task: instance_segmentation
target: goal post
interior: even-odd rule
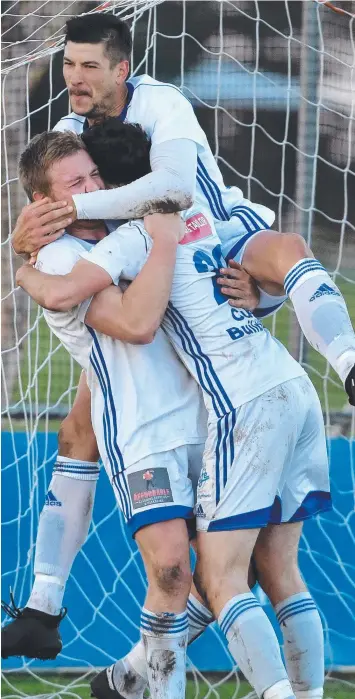
[[[26,604],[33,578],[33,557],[38,519],[42,508],[57,447],[56,436],[61,420],[71,408],[80,371],[45,325],[42,313],[15,284],[15,272],[21,261],[12,251],[10,236],[25,200],[16,176],[19,155],[32,135],[51,128],[68,110],[68,98],[61,72],[64,25],[69,17],[88,12],[113,12],[130,23],[133,40],[133,74],[147,73],[180,87],[193,105],[227,184],[239,186],[249,198],[275,209],[278,230],[295,230],[303,234],[345,295],[351,317],[355,322],[355,148],[354,115],[355,57],[354,27],[355,3],[271,0],[176,0],[120,0],[109,2],[26,0],[2,2],[3,61],[2,66],[2,321],[3,569],[3,598],[11,586],[18,605]],[[3,691],[7,696],[48,695],[84,696],[90,674],[127,652],[138,638],[140,609],[147,585],[140,557],[119,515],[108,481],[102,472],[96,498],[93,523],[86,543],[75,562],[64,601],[70,613],[62,625],[65,646],[56,661],[44,664],[17,658],[3,662]],[[347,699],[355,688],[355,548],[354,513],[355,469],[355,419],[335,372],[301,339],[290,304],[268,321],[268,327],[302,361],[319,393],[327,426],[334,511],[306,523],[300,553],[302,572],[319,606],[324,626],[329,697]],[[241,697],[250,691],[234,668],[220,632],[213,626],[189,648],[189,697]],[[259,589],[259,599],[277,628],[270,604]]]

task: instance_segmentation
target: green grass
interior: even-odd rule
[[[41,695],[89,699],[90,693],[88,682],[92,676],[87,675],[85,678],[65,675],[47,675],[40,678],[13,674],[6,676],[8,681],[2,679],[2,697],[23,697],[28,696],[37,697]],[[197,689],[193,680],[188,680],[186,699],[203,699],[209,697],[213,699],[240,699],[251,692],[251,688],[247,682],[241,681],[227,681],[220,685],[221,679],[215,677],[207,683],[201,681]],[[355,684],[349,680],[331,679],[326,682],[324,699],[354,699]]]
[[[23,404],[32,405],[31,411],[34,416],[46,406],[51,406],[51,412],[64,415],[68,412],[75,395],[75,390],[80,374],[80,367],[69,356],[56,338],[50,333],[44,320],[35,310],[32,317],[32,329],[29,342],[24,341],[20,377],[13,390],[12,405],[19,403],[20,409]],[[304,356],[306,367],[320,397],[323,409],[332,412],[341,410],[346,402],[344,392],[333,369],[326,376],[326,361],[305,343],[306,351]],[[286,347],[290,347],[290,334],[291,322],[294,315],[290,304],[286,304],[273,318],[266,319],[265,324]],[[351,318],[355,319],[355,285],[338,278],[338,284],[346,300]],[[46,424],[44,420],[38,425],[38,430],[46,430]],[[21,429],[14,421],[11,429]],[[2,429],[9,428],[9,423],[5,421]]]

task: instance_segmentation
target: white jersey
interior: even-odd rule
[[[151,140],[153,146],[174,139],[188,139],[196,142],[198,155],[195,205],[204,209],[209,208],[214,220],[215,226],[222,243],[225,256],[242,238],[248,237],[260,230],[269,228],[275,220],[275,213],[265,206],[249,202],[243,198],[243,193],[238,187],[225,185],[221,173],[212,153],[205,134],[199,124],[189,101],[178,88],[170,84],[160,82],[147,75],[130,78],[127,84],[129,95],[127,105],[118,118],[129,123],[140,124]],[[88,125],[85,117],[72,113],[59,121],[54,130],[69,130],[80,134]]]
[[[273,337],[251,311],[231,308],[216,283],[216,269],[225,265],[222,254],[220,241],[208,212],[201,212],[195,208],[185,213],[186,233],[179,245],[171,294],[163,325],[171,341],[191,373],[204,391],[205,403],[210,413],[210,419],[218,418],[284,382],[305,374],[304,370],[290,355],[284,346]],[[82,257],[106,269],[115,284],[122,278],[132,279],[142,267],[148,256],[152,243],[141,222],[134,221],[120,227]]]
[[[86,370],[88,383],[92,396],[92,421],[101,457],[113,480],[116,468],[120,472],[125,468],[152,454],[174,449],[183,445],[204,443],[206,436],[206,413],[200,390],[176,355],[163,331],[160,329],[151,345],[137,346],[123,343],[88,328],[83,321],[90,301],[86,301],[68,312],[44,312],[48,325],[73,357]],[[62,238],[42,248],[38,255],[37,268],[50,274],[65,274],[70,272],[82,253],[96,246],[66,234]]]

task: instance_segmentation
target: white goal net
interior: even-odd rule
[[[355,164],[354,101],[355,79],[355,2],[321,3],[280,0],[194,1],[119,0],[115,2],[2,1],[2,385],[3,503],[2,508],[3,562],[2,595],[6,600],[11,587],[18,606],[26,604],[33,578],[33,557],[37,526],[56,451],[56,436],[61,420],[70,410],[80,371],[45,326],[41,312],[13,282],[20,259],[12,253],[10,236],[25,199],[17,180],[17,164],[22,149],[33,135],[50,128],[68,111],[68,98],[62,75],[63,26],[68,18],[85,12],[114,12],[131,23],[134,46],[132,72],[149,74],[180,87],[193,104],[227,183],[239,185],[249,198],[276,209],[278,230],[295,230],[303,234],[340,287],[355,322]],[[43,663],[16,658],[3,663],[3,695],[16,697],[32,695],[88,697],[88,682],[94,671],[126,653],[138,638],[140,609],[147,586],[140,557],[120,518],[105,473],[101,474],[95,505],[94,518],[87,543],[76,559],[65,597],[68,615],[62,625],[64,649],[55,662]],[[268,325],[305,366],[320,395],[328,432],[334,511],[305,524],[300,559],[303,573],[321,611],[325,635],[328,682],[325,696],[348,699],[355,690],[355,448],[355,420],[339,381],[325,361],[304,342],[290,307],[283,308]],[[251,690],[237,673],[220,634],[213,626],[189,649],[188,697],[242,697]],[[274,618],[266,597],[258,592],[266,611]]]

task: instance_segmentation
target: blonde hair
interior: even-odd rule
[[[32,139],[23,152],[20,157],[19,164],[19,179],[28,197],[32,202],[34,192],[39,192],[43,194],[48,194],[50,189],[50,184],[48,176],[48,170],[53,163],[61,160],[66,157],[86,148],[80,136],[69,131],[61,132],[50,131],[37,135]]]

